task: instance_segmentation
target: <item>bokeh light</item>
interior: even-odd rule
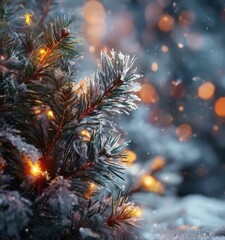
[[[158,95],[153,85],[149,83],[145,83],[143,84],[142,85],[141,89],[138,93],[139,98],[140,97],[142,102],[145,103],[156,103],[158,100]]]
[[[212,98],[214,94],[215,90],[215,86],[210,82],[206,82],[202,84],[201,84],[198,89],[198,97],[204,100],[207,100]]]
[[[128,166],[133,164],[137,158],[137,157],[136,153],[128,149],[127,148],[124,152],[124,156],[125,154],[126,156],[124,163]]]
[[[144,175],[141,180],[143,188],[148,191],[160,194],[164,193],[164,188],[160,181],[158,181],[152,176],[148,175]]]
[[[169,32],[170,31],[174,28],[174,23],[175,25],[174,19],[171,15],[167,14],[163,14],[165,15],[162,15],[158,23],[158,25],[159,29],[165,32]]]
[[[217,116],[221,117],[225,117],[225,97],[220,97],[215,103],[214,109]]]
[[[29,27],[31,25],[32,21],[32,14],[28,13],[26,13],[24,17],[25,22]]]
[[[188,124],[181,124],[181,125],[177,127],[176,132],[177,138],[178,136],[179,141],[184,142],[182,141],[187,141],[191,138],[192,134],[192,129],[190,125]]]
[[[90,141],[91,140],[91,136],[89,132],[90,131],[88,131],[85,129],[83,129],[80,133],[84,140],[86,141]]]
[[[151,69],[153,72],[157,72],[158,70],[158,63],[157,62],[153,62],[151,65]]]
[[[87,23],[92,24],[98,24],[103,22],[104,21],[105,11],[103,5],[98,1],[94,0],[90,0],[85,3],[83,7],[83,13],[84,19]]]
[[[52,110],[48,110],[47,113],[48,118],[51,120],[53,120],[55,118],[54,114]]]

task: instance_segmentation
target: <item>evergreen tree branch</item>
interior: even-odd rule
[[[79,56],[75,46],[79,43],[79,40],[73,36],[72,37],[68,27],[75,19],[73,16],[69,18],[64,15],[58,15],[52,23],[46,26],[43,34],[38,34],[38,40],[32,40],[38,42],[37,49],[33,49],[31,57],[34,64],[33,67],[33,71],[31,71],[31,74],[25,76],[22,81],[27,84],[29,81],[37,79],[45,75],[47,70],[51,67],[58,65],[57,61],[61,58],[66,55],[70,56],[71,58]],[[34,34],[33,37],[37,37],[37,34]],[[26,42],[23,44],[27,44]]]
[[[99,123],[100,120],[102,125],[106,119],[110,116],[111,118],[110,123],[112,123],[113,116],[116,114],[125,112],[126,113],[136,108],[135,102],[139,100],[137,96],[132,93],[139,90],[139,84],[132,82],[135,80],[141,76],[141,75],[136,74],[136,70],[133,66],[135,58],[130,59],[130,56],[125,56],[121,53],[118,54],[113,51],[111,53],[111,58],[107,54],[102,52],[101,57],[101,68],[97,69],[94,80],[90,80],[87,84],[88,85],[86,93],[80,95],[80,107],[79,105],[76,113],[77,123],[78,126],[87,124],[87,125],[94,122]]]
[[[110,57],[105,53],[101,53],[101,66],[97,70],[93,80],[76,82],[75,75],[71,71],[70,63],[79,55],[77,51],[78,39],[68,30],[75,17],[59,15],[52,19],[48,18],[48,14],[53,1],[48,0],[42,9],[44,14],[35,18],[41,20],[36,24],[29,22],[25,22],[25,12],[30,13],[16,2],[4,0],[0,4],[0,99],[1,118],[4,124],[0,125],[0,144],[1,148],[0,161],[0,197],[9,207],[4,209],[3,219],[0,219],[0,238],[47,239],[82,239],[86,238],[107,239],[120,239],[121,235],[114,235],[117,227],[121,232],[131,224],[134,212],[130,204],[115,204],[122,198],[115,193],[122,191],[125,178],[123,160],[125,156],[123,150],[128,143],[120,144],[120,136],[115,133],[114,129],[108,133],[104,130],[114,123],[114,116],[123,113],[127,113],[136,108],[137,96],[133,93],[139,89],[139,85],[133,82],[141,75],[136,74],[136,70],[133,66],[135,59],[112,51]],[[16,24],[12,18],[13,14],[23,21]],[[84,138],[82,131],[87,129],[90,136]],[[25,1],[26,6],[34,6],[36,1],[30,2]],[[15,232],[9,227],[10,223],[15,226]],[[24,230],[30,220],[28,233]],[[12,204],[8,201],[11,197],[15,198]],[[21,208],[15,212],[14,206]],[[94,190],[89,188],[94,185]],[[45,19],[47,24],[43,26]]]

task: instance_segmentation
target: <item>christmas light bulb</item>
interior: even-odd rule
[[[39,53],[42,55],[46,53],[46,50],[43,48],[39,50]]]
[[[97,189],[97,185],[95,183],[91,182],[90,181],[89,186],[86,193],[85,192],[85,196],[87,199],[91,199],[90,198],[93,192],[95,192]]]
[[[36,164],[31,165],[31,174],[36,177],[40,175],[41,173],[42,175],[42,172],[40,166],[39,167],[38,163],[34,163]]]
[[[30,13],[26,13],[24,17],[25,21],[25,22],[29,27],[31,25],[32,21],[32,15]]]
[[[86,130],[85,129],[80,132],[80,133],[84,139],[84,140],[89,141],[90,141],[91,137],[90,133]]]
[[[47,113],[47,117],[48,115],[49,119],[54,119],[54,114],[52,110],[48,110]]]

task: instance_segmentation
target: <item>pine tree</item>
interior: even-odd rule
[[[41,4],[37,1],[23,1],[25,2],[2,0],[0,6],[0,150],[0,239],[134,239],[133,227],[137,226],[138,219],[137,214],[138,208],[130,201],[124,192],[125,167],[124,162],[126,158],[123,149],[127,146],[127,142],[123,143],[117,130],[115,122],[118,114],[127,113],[136,108],[136,103],[138,99],[134,93],[139,89],[139,84],[134,82],[139,77],[134,66],[135,58],[112,51],[110,55],[101,52],[101,62],[93,77],[80,80],[76,63],[80,55],[78,48],[80,41],[73,29],[75,17],[59,13],[52,17],[49,13],[56,2],[48,1]],[[35,13],[27,9],[35,4]]]

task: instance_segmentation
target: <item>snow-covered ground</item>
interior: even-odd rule
[[[194,240],[202,239],[207,240],[220,240],[225,239],[225,201],[211,198],[204,197],[200,195],[193,195],[179,199],[174,197],[160,197],[151,195],[143,201],[142,196],[138,195],[134,198],[138,201],[142,199],[143,207],[143,222],[141,227],[142,237],[143,240]]]

